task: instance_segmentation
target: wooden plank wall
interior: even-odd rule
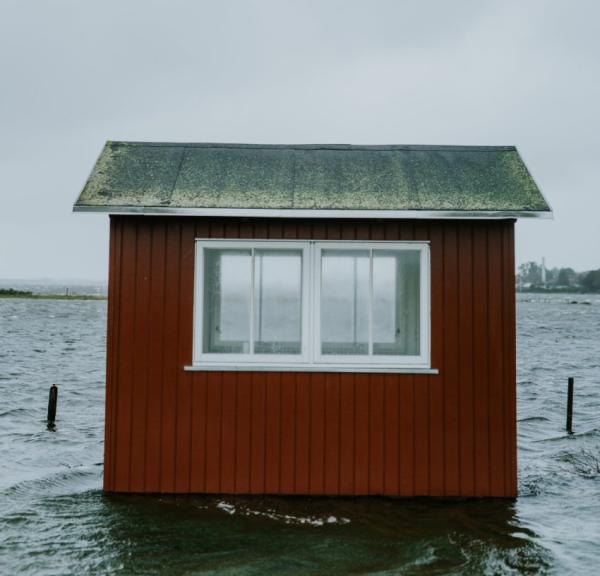
[[[246,220],[112,216],[111,225],[104,486],[107,491],[167,493],[244,493],[473,496],[516,497],[515,317],[513,221],[400,221]],[[440,370],[438,375],[242,372],[184,372],[182,367],[191,363],[194,256],[195,237],[225,238],[419,240],[431,241],[432,366]]]

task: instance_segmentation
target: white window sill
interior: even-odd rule
[[[249,371],[254,372],[332,372],[355,373],[383,373],[406,374],[425,374],[434,375],[440,372],[436,369],[425,367],[416,367],[385,365],[378,364],[368,365],[364,365],[300,364],[277,363],[235,364],[207,363],[184,366],[184,370],[190,372],[198,371],[241,372]]]

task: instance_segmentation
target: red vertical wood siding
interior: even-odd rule
[[[111,220],[104,488],[108,491],[182,493],[380,494],[410,496],[516,496],[514,241],[512,221],[458,221],[254,220],[112,216]],[[258,238],[428,240],[431,246],[431,321],[432,367],[440,370],[436,375],[260,372],[184,372],[192,359],[194,260],[194,239],[199,238]]]

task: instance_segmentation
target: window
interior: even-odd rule
[[[196,270],[194,348],[194,367],[229,366],[323,370],[366,367],[429,368],[429,245],[422,242],[340,242],[213,240],[198,240],[196,248]]]
[[[230,362],[305,361],[307,353],[308,299],[308,274],[304,272],[308,262],[308,243],[249,243],[241,241],[197,241],[197,267],[195,343],[195,359]]]
[[[429,344],[421,339],[422,327],[426,334],[427,315],[425,307],[421,305],[423,288],[428,288],[422,272],[428,268],[422,261],[426,252],[426,246],[409,243],[390,246],[375,244],[366,249],[359,249],[339,243],[328,246],[316,245],[317,273],[317,306],[320,310],[317,314],[320,331],[317,360],[347,363],[354,362],[362,363],[367,362],[415,364],[423,363],[425,359],[420,351]]]

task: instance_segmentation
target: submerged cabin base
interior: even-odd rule
[[[512,498],[517,496],[515,342],[514,220],[436,220],[284,219],[111,215],[104,490],[111,492],[435,496],[491,496]],[[185,371],[192,362],[195,242],[198,238],[373,240],[418,240],[430,242],[431,273],[431,367],[439,373],[367,373],[259,371]]]

